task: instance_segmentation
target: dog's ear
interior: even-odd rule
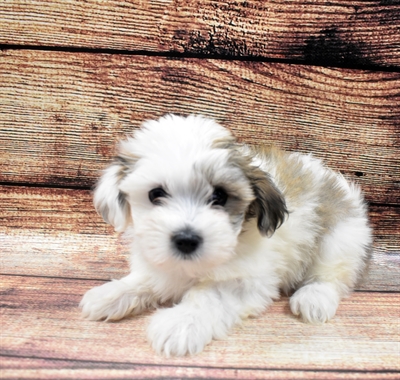
[[[261,234],[268,236],[272,236],[276,229],[283,223],[288,212],[283,194],[277,189],[269,175],[257,167],[253,167],[247,175],[249,179],[256,198],[251,204],[248,211],[248,216],[257,218],[257,225]]]
[[[119,186],[121,182],[133,165],[133,161],[120,154],[114,161],[103,173],[94,190],[94,204],[97,211],[107,223],[113,226],[117,232],[123,232],[131,221],[130,210],[129,204],[124,193],[120,191]]]

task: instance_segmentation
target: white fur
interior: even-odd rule
[[[213,121],[199,116],[180,117],[169,115],[158,120],[144,123],[143,128],[120,144],[119,151],[120,158],[105,171],[96,188],[94,199],[96,208],[117,231],[126,231],[132,239],[131,252],[131,273],[125,277],[88,290],[81,302],[83,316],[92,320],[116,320],[171,301],[174,307],[159,309],[152,318],[148,331],[149,340],[156,351],[167,356],[199,353],[211,340],[224,338],[232,327],[246,317],[260,315],[279,295],[279,288],[288,293],[296,289],[290,301],[291,311],[310,323],[325,323],[334,316],[340,301],[353,287],[364,265],[367,247],[371,244],[371,234],[362,197],[359,189],[328,169],[318,159],[296,153],[262,152],[243,145],[235,144],[229,131]],[[190,256],[178,251],[171,238],[184,229],[189,229],[201,237],[201,243]],[[213,205],[210,200],[217,187],[223,187],[229,195],[226,205]],[[169,194],[154,205],[149,199],[149,191],[161,187]],[[253,174],[261,168],[265,187],[258,188],[260,180]],[[279,199],[285,200],[288,214],[284,220],[285,204],[279,204]],[[256,203],[262,195],[269,201],[265,203]]]

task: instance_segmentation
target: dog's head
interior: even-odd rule
[[[94,202],[99,213],[120,232],[132,225],[133,237],[133,250],[142,255],[152,264],[164,270],[180,268],[192,277],[229,260],[234,254],[238,236],[246,219],[257,218],[257,224],[261,234],[270,235],[283,222],[286,211],[284,199],[267,174],[253,164],[251,155],[245,154],[229,131],[212,120],[197,116],[183,117],[168,115],[158,120],[145,122],[141,130],[137,131],[134,136],[120,143],[117,159],[104,173],[95,189]]]

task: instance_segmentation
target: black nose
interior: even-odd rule
[[[194,252],[202,242],[202,238],[192,231],[190,230],[185,230],[180,232],[179,232],[172,236],[172,241],[174,245],[181,253],[186,254],[190,254]]]

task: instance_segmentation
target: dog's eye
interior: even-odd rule
[[[213,206],[223,206],[226,204],[228,197],[228,195],[223,188],[217,187],[214,191],[211,197],[210,202]]]
[[[149,201],[155,205],[161,205],[160,198],[167,197],[168,195],[163,188],[156,188],[151,190],[150,190],[148,195],[149,195]]]

